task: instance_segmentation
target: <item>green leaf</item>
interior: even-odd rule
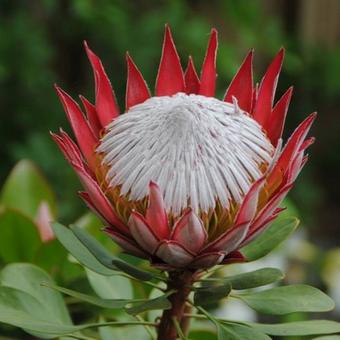
[[[252,327],[260,331],[270,335],[279,336],[303,336],[310,335],[327,334],[340,333],[340,323],[338,322],[326,320],[310,320],[306,321],[300,321],[290,322],[279,324],[269,324],[247,323]]]
[[[217,339],[220,340],[255,340],[253,339],[260,340],[270,340],[270,337],[263,333],[259,331],[248,326],[243,325],[235,323],[222,323],[215,321],[215,324],[217,328]]]
[[[147,319],[150,320],[156,320],[160,318],[162,314],[162,311],[160,310],[152,310],[147,312]],[[158,289],[154,288],[152,289],[151,290],[149,296],[148,294],[148,299],[153,299],[161,296],[164,294],[163,291],[162,291]],[[164,286],[162,285],[164,289],[166,288],[164,284]]]
[[[275,222],[266,230],[261,234],[252,242],[241,249],[241,253],[246,257],[248,261],[253,261],[263,257],[269,253],[279,245],[294,231],[295,231],[299,223],[299,219],[294,218],[284,220]]]
[[[74,333],[84,329],[107,326],[114,326],[118,327],[127,325],[136,326],[143,326],[148,323],[130,321],[104,322],[74,326],[61,323],[56,320],[51,320],[51,316],[44,310],[45,305],[41,304],[39,301],[29,294],[19,290],[9,287],[0,287],[0,322],[4,323],[30,331],[33,334],[39,334],[39,337],[48,338],[53,338],[57,336],[65,335]]]
[[[143,281],[147,281],[151,280],[154,276],[153,274],[140,269],[114,256],[104,247],[91,235],[83,229],[75,226],[71,226],[71,230],[84,246],[95,256],[97,260],[105,266],[109,268],[117,270],[118,269],[138,279]]]
[[[97,215],[90,211],[87,211],[84,215],[80,216],[77,220],[72,223],[72,225],[76,225],[77,227],[85,230],[88,232],[97,239],[101,243],[104,245],[109,247],[110,251],[112,249],[116,250],[121,251],[119,247],[116,243],[112,242],[112,239],[102,232],[103,223]]]
[[[250,272],[241,274],[226,278],[226,281],[230,283],[233,289],[240,290],[254,288],[262,286],[276,282],[283,279],[284,275],[279,269],[273,268],[264,268]]]
[[[240,274],[223,278],[215,278],[204,280],[202,282],[212,282],[229,283],[232,287],[232,289],[239,290],[248,289],[262,286],[273,283],[282,279],[283,279],[284,275],[279,269],[273,268],[265,268],[257,270],[251,272],[245,273]]]
[[[118,337],[116,337],[116,329],[115,329],[111,327],[107,326],[108,327],[100,327],[99,330],[100,339],[103,340],[110,340],[115,339],[119,340],[120,339],[118,335]]]
[[[191,329],[189,333],[189,339],[194,340],[216,340],[216,335],[215,331],[211,330],[199,329]]]
[[[16,164],[16,165],[11,172],[5,183],[1,193],[0,202],[5,206],[17,209],[33,219],[35,218],[39,206],[42,201],[46,201],[48,204],[54,216],[56,213],[56,206],[55,197],[49,185],[44,177],[32,162],[28,160],[22,160]]]
[[[112,260],[115,259],[109,251],[96,239],[85,230],[76,226],[72,225],[71,224],[70,229],[77,238],[101,264],[110,269],[117,270],[117,267],[113,265]]]
[[[0,278],[0,282],[2,286],[14,288],[29,294],[42,304],[45,312],[51,319],[61,323],[71,324],[71,320],[61,295],[57,292],[41,286],[42,281],[49,284],[54,285],[53,281],[48,274],[39,268],[30,264],[18,263],[8,265],[1,271]]]
[[[291,285],[289,286],[277,287],[263,291],[241,294],[234,296],[247,303],[250,307],[259,312],[268,314],[281,315],[296,312],[323,312],[331,310],[334,308],[334,301],[325,294],[319,290],[313,287],[305,285]]]
[[[201,307],[198,306],[197,309],[209,320],[214,323],[217,329],[217,340],[252,340],[254,339],[259,340],[271,340],[268,336],[257,330],[252,328],[247,325],[229,321],[217,319]]]
[[[82,329],[83,327],[74,326],[60,323],[56,320],[51,321],[51,316],[46,311],[43,304],[31,295],[22,291],[9,287],[0,287],[0,322],[41,334],[57,334],[59,335],[71,333]],[[44,338],[48,338],[48,336],[44,336]]]
[[[133,299],[133,288],[130,279],[123,277],[119,275],[105,276],[98,274],[90,270],[86,269],[86,274],[90,284],[93,289],[98,296],[104,299],[121,299],[119,298],[128,299]]]
[[[201,306],[214,303],[228,296],[231,290],[231,285],[228,283],[224,283],[226,284],[206,287],[200,288],[196,288],[194,295],[194,304],[197,306]]]
[[[171,308],[171,304],[169,300],[168,301],[168,296],[174,293],[170,291],[163,295],[154,299],[149,300],[145,302],[138,303],[134,303],[133,306],[125,308],[126,312],[132,315],[136,315],[145,311],[154,310],[164,310],[169,309]]]
[[[315,340],[340,340],[340,335],[331,335],[329,336],[325,336],[314,338],[312,339]]]
[[[118,327],[112,328],[114,327],[105,326],[107,327],[100,327],[99,330],[100,340],[128,340],[126,339],[150,340],[150,336],[145,329],[143,329],[140,327],[127,327],[121,328],[123,327]]]
[[[70,229],[66,227],[59,223],[53,223],[52,226],[54,232],[56,236],[61,243],[69,252],[73,256],[83,265],[88,268],[102,275],[113,275],[115,272],[111,270],[106,267],[96,259],[93,255],[79,240]]]
[[[81,301],[101,307],[109,309],[119,309],[123,308],[129,303],[140,302],[140,300],[122,299],[104,299],[93,296],[86,294],[81,293],[76,291],[65,288],[47,283],[43,283],[42,285],[52,289],[54,289],[69,296],[73,297]]]
[[[34,262],[36,265],[48,272],[53,272],[54,276],[61,275],[65,267],[71,266],[76,269],[79,273],[81,269],[77,265],[73,264],[69,261],[67,261],[68,253],[61,243],[56,239],[43,243],[38,250],[35,257]]]
[[[0,207],[0,257],[5,263],[23,261],[32,262],[38,250],[42,243],[39,234],[38,229],[34,222],[30,218],[18,211],[12,209]]]

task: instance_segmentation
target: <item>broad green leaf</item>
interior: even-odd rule
[[[1,314],[4,313],[4,308],[8,308],[8,314],[10,314],[12,309],[15,309],[23,312],[27,312],[36,317],[45,319],[49,317],[45,312],[43,304],[33,296],[30,294],[21,290],[14,288],[15,287],[0,286],[0,306]]]
[[[223,278],[214,278],[210,280],[212,281],[229,283],[232,287],[232,289],[239,290],[248,289],[262,286],[273,283],[280,280],[284,277],[283,273],[279,269],[273,268],[264,268],[250,272]]]
[[[40,302],[32,295],[23,291],[10,287],[0,286],[0,322],[21,328],[22,328],[31,333],[39,334],[39,337],[44,338],[52,338],[47,334],[65,334],[79,330],[79,328],[66,323],[62,324],[59,320],[53,319],[53,314],[51,315],[46,310],[45,305]]]
[[[31,295],[44,306],[45,313],[48,314],[51,319],[61,323],[71,324],[71,320],[61,295],[59,292],[41,286],[42,281],[49,284],[54,285],[53,281],[47,273],[40,269],[40,268],[30,264],[17,263],[8,265],[1,271],[0,280],[1,285],[17,289]]]
[[[119,270],[139,280],[144,281],[149,281],[154,278],[158,278],[156,277],[158,276],[150,272],[143,270],[142,270],[137,267],[117,258],[112,261],[112,262]]]
[[[117,329],[115,329],[109,326],[105,327],[100,327],[99,330],[100,340],[110,340],[115,339],[120,340],[119,334],[117,337]],[[124,339],[123,337],[122,340]]]
[[[101,264],[110,269],[117,270],[117,267],[113,265],[112,260],[115,259],[109,251],[96,239],[85,230],[76,226],[72,225],[71,224],[70,229],[77,238]]]
[[[5,183],[1,193],[0,203],[8,207],[14,208],[24,213],[31,218],[35,218],[39,206],[42,201],[46,201],[50,208],[50,209],[54,216],[56,212],[56,206],[55,197],[49,185],[44,177],[32,162],[28,160],[22,160],[16,164],[16,165],[11,172]]]
[[[340,335],[332,335],[328,336],[325,336],[313,338],[313,340],[340,340]]]
[[[81,264],[90,269],[102,275],[107,275],[107,276],[115,274],[115,272],[109,269],[100,263],[93,255],[79,240],[70,229],[58,223],[53,223],[52,225],[54,233],[63,246],[68,250],[70,254],[76,258]]]
[[[40,241],[40,245],[34,256],[33,261],[28,262],[32,262],[44,270],[48,272],[53,273],[54,278],[60,279],[64,282],[69,282],[73,281],[83,275],[83,267],[78,265],[78,263],[75,263],[68,260],[68,252],[58,239],[54,239],[49,241],[50,242],[42,243]],[[27,244],[25,248],[30,248]]]
[[[248,261],[253,261],[263,257],[269,253],[284,241],[297,227],[299,223],[299,219],[294,218],[284,220],[275,222],[266,230],[261,234],[252,242],[241,249],[241,253],[246,257]]]
[[[160,310],[149,310],[147,314],[147,319],[151,321],[157,320],[157,319],[161,317],[162,311]],[[154,288],[150,291],[148,298],[149,299],[153,299],[159,297],[163,295],[163,293],[161,290]],[[165,284],[160,286],[162,286],[162,288],[166,288]]]
[[[171,308],[171,304],[169,300],[168,301],[168,296],[172,294],[174,292],[169,292],[155,299],[151,299],[145,302],[138,303],[134,303],[131,307],[127,307],[125,308],[126,312],[132,315],[136,315],[145,311],[154,310],[164,310],[169,309]]]
[[[14,262],[25,261],[32,262],[38,250],[42,243],[39,234],[37,227],[34,222],[30,218],[18,211],[12,209],[0,207],[0,257],[5,263]]]
[[[195,330],[190,330],[189,337],[189,339],[194,340],[216,340],[216,334],[214,331],[210,330],[203,330],[193,329]]]
[[[133,288],[130,279],[119,275],[104,276],[90,270],[86,269],[86,273],[90,284],[93,289],[98,296],[104,299],[133,299]]]
[[[279,324],[269,324],[247,323],[252,327],[260,331],[270,335],[279,336],[303,336],[310,335],[329,334],[340,333],[340,323],[338,322],[326,320],[310,320],[306,321],[298,321]]]
[[[194,303],[196,306],[200,306],[214,303],[228,296],[231,290],[231,286],[229,283],[225,283],[222,285],[218,285],[207,287],[198,288],[195,290],[194,297]]]
[[[247,325],[231,321],[217,319],[201,307],[196,308],[210,321],[215,324],[217,331],[217,340],[252,340],[254,339],[259,340],[270,340],[270,338],[265,334]]]
[[[140,269],[114,256],[99,242],[91,235],[83,229],[75,226],[71,226],[72,231],[75,235],[86,248],[95,256],[97,260],[105,266],[112,269],[118,269],[140,280],[146,281],[151,280],[154,276],[153,274]]]
[[[49,288],[54,289],[69,296],[71,296],[81,301],[101,307],[109,309],[119,309],[123,308],[129,303],[140,302],[140,300],[122,299],[104,299],[89,295],[65,288],[59,286],[48,284],[43,283],[43,285]]]
[[[144,329],[140,327],[115,327],[115,328],[108,326],[104,327],[100,327],[99,330],[100,340],[128,340],[132,339],[141,340],[150,340],[150,336],[145,329]]]
[[[217,339],[220,340],[255,340],[253,339],[260,340],[270,340],[270,337],[263,333],[251,327],[235,323],[225,323],[215,322],[217,329]]]
[[[53,338],[56,336],[71,334],[87,328],[93,328],[107,326],[114,326],[118,327],[126,325],[137,326],[143,326],[144,324],[140,322],[132,321],[103,322],[99,323],[87,324],[76,326],[64,324],[52,319],[48,314],[41,303],[31,295],[22,291],[13,288],[0,286],[0,322],[24,329],[31,332],[33,334],[43,334],[43,338]]]
[[[103,223],[99,218],[99,217],[92,212],[91,211],[87,211],[84,215],[80,216],[74,223],[71,224],[76,225],[76,226],[87,231],[97,239],[104,245],[109,247],[110,251],[113,247],[114,251],[117,249],[119,253],[120,252],[119,248],[120,249],[112,239],[102,232]]]
[[[319,290],[313,287],[305,285],[289,285],[291,286],[276,287],[271,289],[255,292],[251,292],[234,296],[247,303],[250,307],[259,312],[268,314],[281,315],[296,312],[323,312],[332,310],[334,307],[334,303],[331,298]]]

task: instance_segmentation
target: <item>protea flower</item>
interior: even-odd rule
[[[252,67],[253,51],[250,51],[228,88],[222,100],[215,98],[217,37],[217,30],[212,30],[200,76],[197,75],[191,56],[184,73],[171,35],[170,28],[166,27],[162,54],[153,97],[140,72],[131,57],[127,55],[127,79],[125,113],[120,113],[111,85],[100,60],[85,43],[85,48],[93,69],[95,84],[95,106],[80,95],[86,116],[76,102],[60,88],[56,88],[74,133],[77,144],[63,131],[52,136],[79,177],[85,189],[80,195],[88,206],[106,222],[105,232],[128,253],[149,260],[154,265],[167,270],[182,268],[191,270],[208,268],[214,265],[246,260],[238,250],[264,230],[283,210],[279,205],[292,187],[297,176],[306,162],[305,150],[314,141],[305,138],[316,115],[311,115],[299,125],[283,148],[281,138],[286,115],[292,92],[292,87],[273,105],[275,91],[284,56],[282,48],[268,68],[258,87],[253,85]]]

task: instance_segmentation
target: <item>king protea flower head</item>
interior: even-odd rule
[[[305,150],[314,141],[305,138],[316,115],[311,115],[299,125],[283,148],[281,137],[285,119],[292,92],[292,87],[273,105],[275,91],[285,52],[282,48],[268,68],[258,88],[253,83],[252,68],[253,50],[249,53],[228,88],[223,100],[215,99],[217,36],[217,30],[212,30],[200,77],[197,74],[191,56],[184,73],[171,35],[170,28],[166,27],[162,54],[153,97],[131,56],[127,55],[127,80],[125,112],[120,113],[111,85],[100,60],[85,43],[85,48],[93,69],[95,84],[95,106],[80,95],[86,116],[76,102],[60,88],[56,88],[76,138],[77,144],[63,131],[52,136],[79,177],[85,189],[80,195],[88,206],[106,222],[105,232],[129,254],[148,259],[155,265],[165,269],[180,268],[201,269],[220,264],[246,260],[238,250],[264,230],[278,215],[283,209],[279,207],[306,161]]]

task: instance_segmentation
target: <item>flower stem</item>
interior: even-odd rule
[[[158,329],[158,340],[177,340],[177,333],[176,326],[173,320],[175,319],[180,326],[185,312],[186,306],[186,301],[190,293],[192,285],[195,280],[195,273],[188,271],[174,272],[169,272],[169,279],[167,285],[167,291],[174,290],[177,291],[168,297],[172,305],[171,309],[165,310],[163,312],[160,323]],[[186,324],[186,329],[188,326]]]
[[[180,326],[185,337],[189,336],[188,335],[190,323],[191,320],[190,317],[185,316],[190,313],[191,313],[192,309],[192,306],[188,304],[186,304],[184,311],[183,317],[182,317]]]

